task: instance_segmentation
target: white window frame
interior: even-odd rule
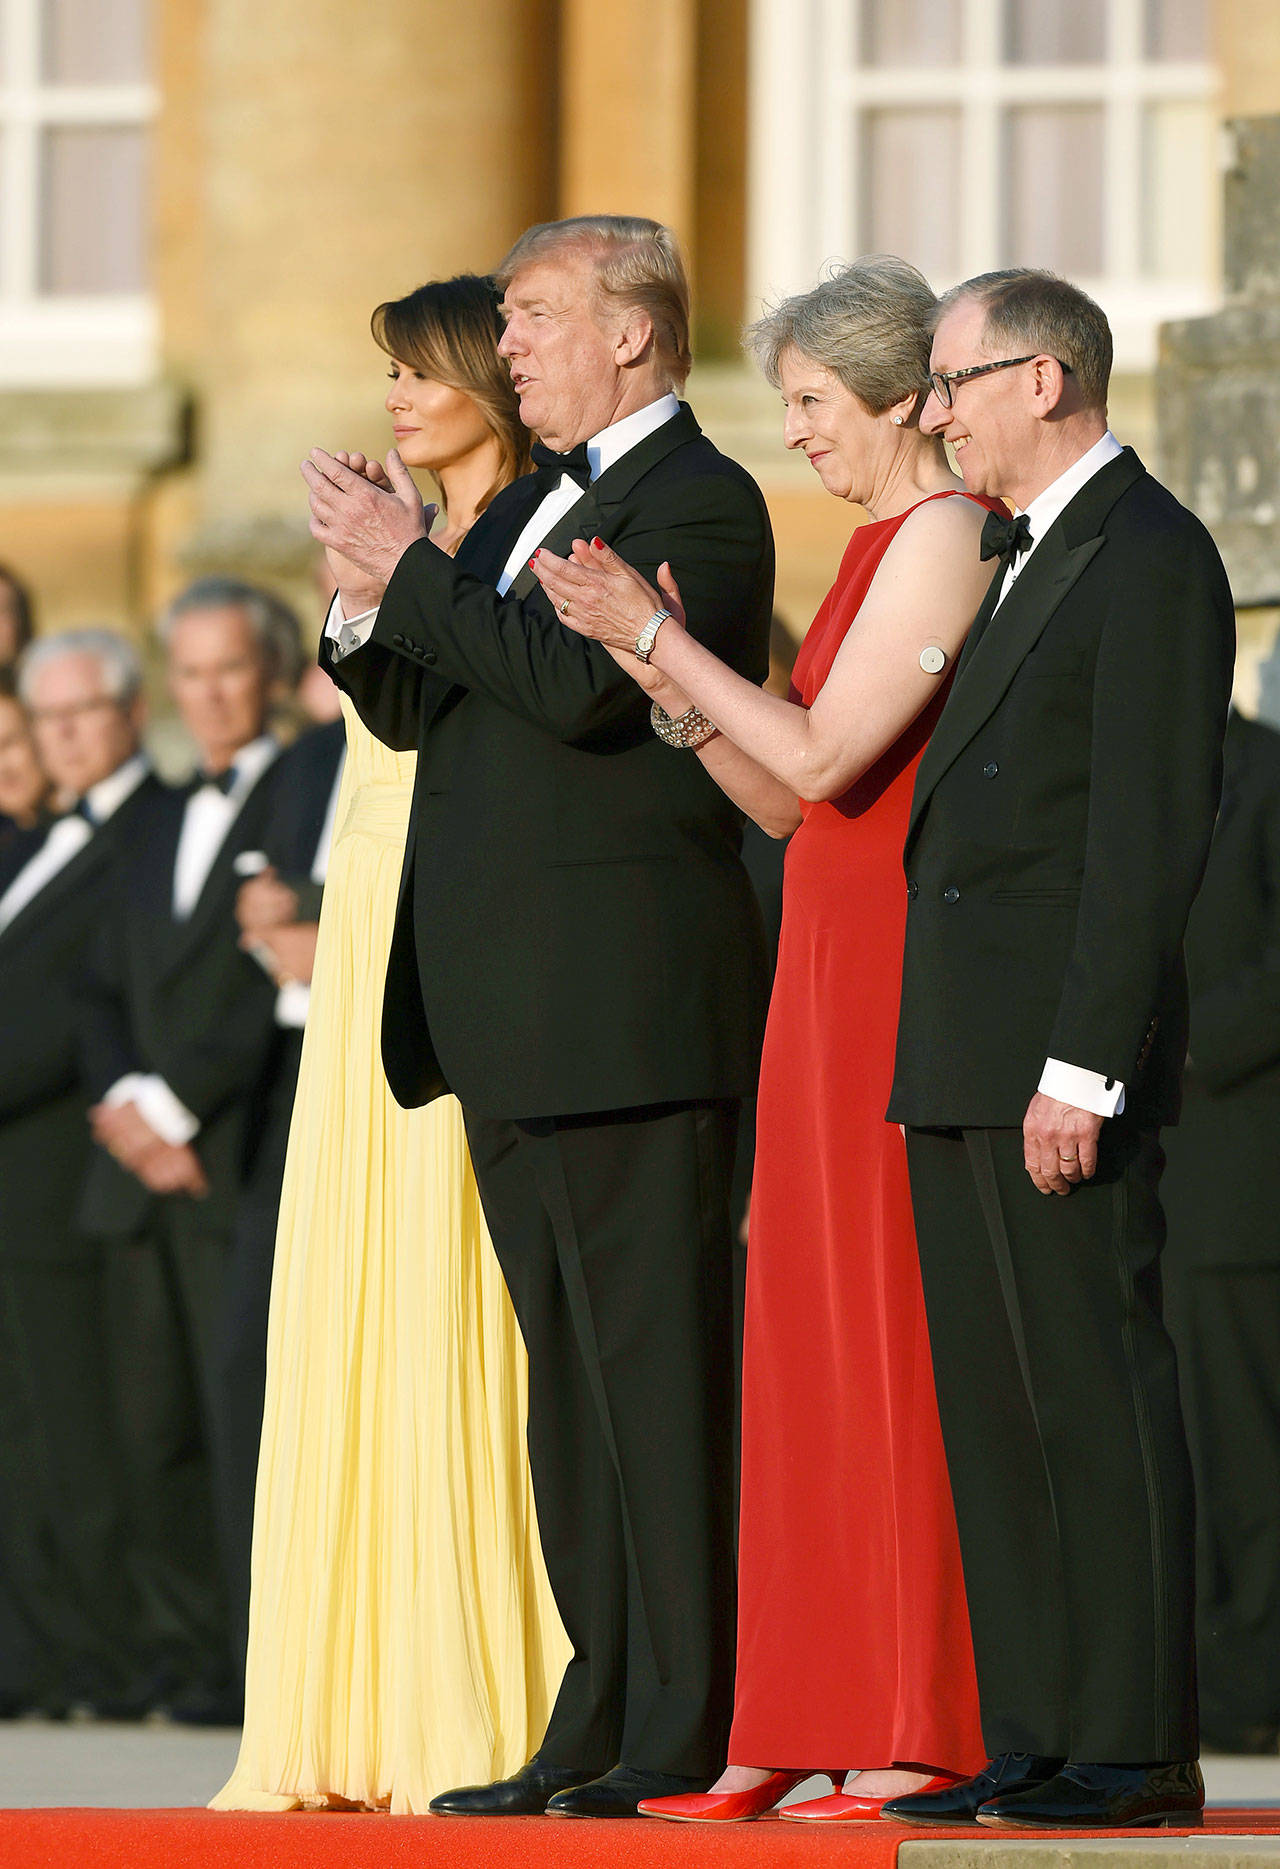
[[[1160,322],[1208,312],[1221,300],[1216,274],[1159,280],[1143,273],[1141,207],[1144,110],[1153,103],[1190,101],[1212,110],[1218,75],[1208,61],[1154,62],[1143,57],[1144,0],[1109,0],[1106,64],[1037,66],[1001,63],[1002,0],[963,0],[962,54],[951,66],[890,68],[859,65],[854,58],[860,0],[751,0],[749,280],[753,303],[812,285],[824,264],[865,251],[870,242],[860,224],[861,113],[877,106],[947,106],[961,110],[962,203],[957,277],[930,280],[938,291],[1001,264],[1002,121],[1009,106],[1085,103],[1103,106],[1105,116],[1103,273],[1078,282],[1100,300],[1112,321],[1118,367],[1139,370],[1153,366]],[[1207,245],[1216,255],[1216,224]]]
[[[39,291],[40,227],[40,140],[45,129],[65,125],[147,127],[156,113],[155,87],[145,84],[55,85],[41,81],[42,0],[4,0],[0,30],[0,385],[10,388],[135,385],[154,375],[158,345],[158,314],[151,294],[86,296],[52,295]]]

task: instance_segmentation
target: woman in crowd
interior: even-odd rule
[[[237,1769],[215,1808],[380,1807],[419,1813],[447,1785],[502,1776],[523,1764],[541,1735],[567,1655],[541,1559],[525,1455],[525,1354],[483,1222],[457,1102],[447,1098],[410,1112],[394,1104],[378,1056],[382,990],[407,824],[414,757],[382,748],[345,704],[348,754],[326,887],[280,1215],[269,1332],[267,1394],[256,1503],[245,1728]],[[496,343],[501,329],[491,282],[467,276],[430,284],[374,312],[373,334],[392,360],[387,404],[402,459],[435,477],[445,512],[436,541],[452,552],[493,495],[528,466],[528,440]]]
[[[977,1771],[985,1760],[958,1546],[933,1387],[902,1133],[884,1120],[892,1073],[907,906],[901,858],[915,771],[992,569],[978,557],[985,506],[968,495],[916,418],[926,392],[933,293],[906,262],[878,255],[861,260],[767,315],[747,333],[752,353],[783,396],[785,444],[804,451],[827,492],[867,510],[800,651],[788,700],[754,689],[684,630],[676,576],[664,565],[658,593],[597,540],[562,560],[540,551],[534,568],[569,628],[600,640],[653,696],[655,731],[683,749],[765,830],[792,837],[785,866],[781,941],[760,1083],[750,1229],[745,1347],[738,1674],[728,1768],[710,1793],[640,1805],[650,1815],[704,1821],[758,1816],[814,1771],[831,1774],[833,1796],[786,1807],[785,1816],[823,1821],[876,1816],[885,1799]],[[660,607],[669,610],[646,666],[633,653],[639,629]]]
[[[4,872],[7,855],[20,862],[33,848],[25,833],[33,833],[45,818],[51,804],[51,786],[41,766],[27,715],[8,671],[0,669],[0,876]]]

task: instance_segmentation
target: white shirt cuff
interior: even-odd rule
[[[1125,1101],[1125,1087],[1122,1081],[1051,1058],[1046,1060],[1038,1088],[1041,1093],[1056,1100],[1107,1118],[1123,1113]]]
[[[102,1101],[112,1108],[132,1101],[146,1122],[162,1140],[174,1146],[182,1146],[194,1139],[200,1129],[200,1122],[182,1103],[159,1075],[133,1073],[119,1079],[106,1093]]]
[[[335,660],[339,660],[368,641],[378,614],[377,606],[351,619],[345,618],[339,594],[335,593],[327,615],[324,630],[325,637],[334,643],[336,649]]]
[[[301,1029],[305,1027],[309,1010],[310,984],[297,980],[289,980],[282,985],[277,996],[275,1008],[275,1022],[280,1027],[288,1029]]]

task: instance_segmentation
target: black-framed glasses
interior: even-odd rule
[[[944,408],[952,408],[954,400],[953,386],[963,381],[1032,361],[1044,353],[1034,353],[1029,355],[972,366],[951,372],[930,372],[927,380],[932,393]],[[1065,374],[1072,374],[1070,365],[1057,360]]]

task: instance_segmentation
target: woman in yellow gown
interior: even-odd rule
[[[270,1810],[351,1804],[418,1813],[444,1787],[505,1776],[525,1763],[542,1735],[568,1653],[541,1559],[525,1451],[526,1355],[482,1217],[458,1104],[450,1097],[408,1112],[390,1098],[378,1054],[382,990],[408,816],[414,756],[386,750],[358,721],[344,697],[348,751],[335,822],[279,1219],[270,1314],[266,1402],[257,1487],[244,1732],[236,1770],[212,1808]],[[490,282],[466,277],[430,284],[374,313],[374,334],[393,361],[387,404],[405,463],[436,475],[448,520],[436,540],[452,551],[489,498],[528,464],[528,443],[511,386],[494,348],[500,329]]]

